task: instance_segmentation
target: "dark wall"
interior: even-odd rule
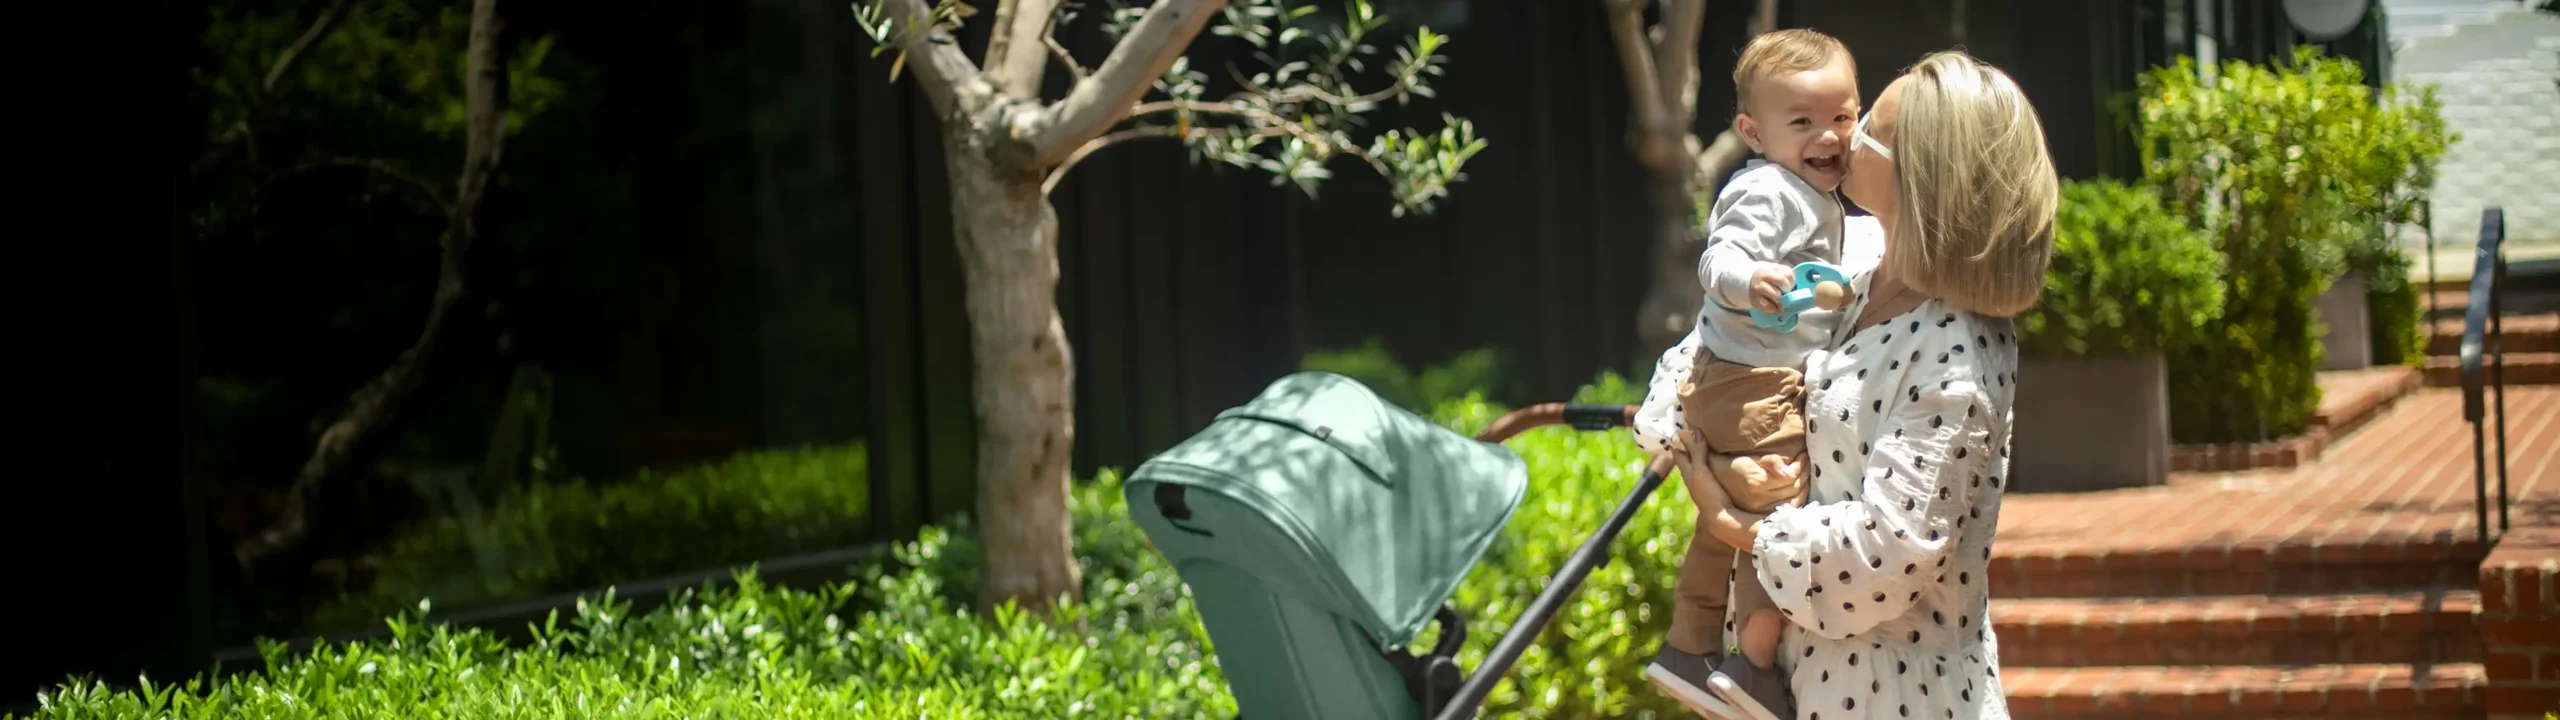
[[[1526,3],[1509,13],[1487,12],[1487,3],[1445,2],[1398,9],[1456,38],[1438,101],[1377,118],[1376,126],[1436,128],[1441,110],[1470,117],[1490,143],[1434,216],[1391,219],[1383,182],[1356,163],[1340,162],[1314,202],[1251,171],[1193,165],[1173,143],[1119,145],[1084,162],[1053,193],[1063,229],[1061,305],[1076,355],[1078,471],[1133,466],[1295,367],[1301,354],[1380,337],[1411,366],[1426,365],[1463,350],[1489,346],[1509,352],[1526,396],[1561,399],[1600,369],[1626,369],[1654,350],[1634,347],[1633,315],[1647,270],[1642,176],[1626,149],[1624,87],[1599,3]],[[936,130],[911,86],[887,84],[875,63],[848,75],[855,107],[847,153],[858,170],[873,397],[873,476],[887,498],[882,513],[928,517],[968,508],[972,445],[968,353]],[[1716,13],[1701,44],[1703,132],[1720,129],[1733,94],[1724,78],[1741,41],[1743,17]],[[1219,78],[1235,42],[1205,35],[1195,46],[1194,65]],[[1068,40],[1088,64],[1105,50],[1098,32]]]

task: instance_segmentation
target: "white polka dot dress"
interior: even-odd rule
[[[1641,404],[1630,428],[1632,436],[1640,448],[1649,453],[1668,453],[1676,447],[1676,439],[1685,427],[1683,410],[1678,403],[1678,389],[1693,369],[1694,355],[1702,345],[1702,335],[1693,327],[1692,331],[1660,356],[1648,385],[1647,396]]]
[[[1806,423],[1812,501],[1802,508],[1779,508],[1761,526],[1754,546],[1760,581],[1790,623],[1783,635],[1779,662],[1789,675],[1802,719],[1907,718],[1966,720],[2009,717],[1998,673],[1997,640],[1988,621],[1988,565],[2006,473],[2016,354],[2011,322],[1971,315],[1932,299],[1898,318],[1841,337],[1808,360]],[[1863,300],[1868,276],[1855,279]]]

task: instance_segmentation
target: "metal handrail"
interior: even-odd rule
[[[2497,486],[2498,534],[2502,538],[2509,526],[2509,504],[2505,407],[2503,392],[2503,342],[2502,321],[2505,272],[2503,208],[2490,206],[2483,211],[2460,348],[2460,368],[2464,420],[2472,426],[2475,479],[2475,515],[2480,543],[2485,547],[2492,541],[2488,520],[2487,427],[2491,410],[2484,394],[2493,395],[2497,453]]]

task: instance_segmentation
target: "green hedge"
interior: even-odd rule
[[[619,483],[600,485],[581,480],[537,483],[494,504],[482,518],[443,515],[407,528],[370,561],[380,569],[372,584],[317,610],[305,625],[314,631],[369,625],[426,597],[448,606],[465,606],[583,590],[627,581],[856,544],[867,539],[867,452],[858,442],[841,446],[755,451],[672,473],[642,472]]]
[[[2427,310],[2417,296],[2417,283],[2408,278],[2415,264],[2377,231],[2363,248],[2350,255],[2349,262],[2365,272],[2365,314],[2373,327],[2373,364],[2402,364],[2423,369],[2427,364],[2427,326],[2424,321]]]
[[[648,615],[628,616],[610,599],[587,603],[523,647],[510,647],[483,633],[418,626],[410,615],[392,619],[394,640],[318,648],[297,657],[270,648],[264,670],[221,681],[123,691],[80,680],[49,693],[36,717],[324,718],[352,711],[395,717],[636,718],[721,717],[800,718],[1228,717],[1236,712],[1185,588],[1124,512],[1118,479],[1108,472],[1075,490],[1076,550],[1088,570],[1085,602],[1061,612],[1086,626],[1084,635],[1006,612],[986,620],[968,615],[976,550],[965,522],[932,528],[854,581],[811,591],[769,588],[748,579],[735,589],[688,592]],[[1629,525],[1611,565],[1598,569],[1492,695],[1486,717],[1684,717],[1638,676],[1667,627],[1671,587],[1695,514],[1676,482],[1658,492]],[[1461,663],[1473,668],[1524,605],[1635,483],[1644,459],[1624,430],[1593,434],[1549,427],[1510,441],[1531,463],[1530,496],[1455,597],[1472,628]],[[1479,429],[1502,410],[1472,397],[1441,404],[1433,419],[1464,433]],[[1606,375],[1576,398],[1586,402],[1631,402],[1642,389]]]
[[[2434,178],[2434,163],[2454,136],[2446,132],[2431,90],[2404,102],[2396,88],[2375,96],[2355,64],[2305,47],[2286,60],[2264,66],[2235,61],[2222,64],[2210,78],[2190,57],[2141,77],[2138,132],[2147,181],[2189,225],[2205,230],[2226,258],[2224,311],[2212,333],[2170,355],[2173,436],[2180,442],[2254,441],[2297,434],[2307,424],[2321,396],[2315,377],[2322,355],[2313,304],[2335,278],[2356,265],[2352,253],[2375,227],[2411,218]]]
[[[2063,182],[2057,219],[2054,254],[2039,304],[2020,320],[2023,351],[2047,356],[2160,352],[2197,343],[2222,314],[2224,260],[2210,239],[2164,207],[2153,192],[2111,180]]]
[[[1357,380],[1391,403],[1422,413],[1444,404],[1465,399],[1471,392],[1497,398],[1512,396],[1514,388],[1506,379],[1512,366],[1507,356],[1495,348],[1479,348],[1458,353],[1439,365],[1430,366],[1418,373],[1410,371],[1385,345],[1382,339],[1372,336],[1356,347],[1307,352],[1301,359],[1301,370],[1332,372]]]

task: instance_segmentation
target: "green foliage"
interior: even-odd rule
[[[621,483],[598,485],[581,480],[532,484],[476,517],[444,515],[419,523],[392,540],[374,561],[381,570],[372,585],[319,610],[309,624],[314,631],[361,626],[427,598],[452,607],[577,591],[625,581],[860,543],[867,524],[867,452],[861,443],[832,447],[746,452],[715,463],[666,474],[643,472]]]
[[[1407,369],[1377,337],[1370,337],[1357,347],[1309,352],[1301,358],[1300,370],[1332,372],[1357,380],[1388,401],[1416,412],[1426,412],[1447,402],[1460,400],[1476,392],[1500,392],[1508,366],[1507,358],[1497,349],[1482,348],[1461,352],[1440,365],[1426,368],[1418,375]]]
[[[1614,546],[1612,562],[1595,570],[1489,697],[1484,717],[1688,717],[1688,713],[1640,678],[1642,669],[1667,634],[1676,578],[1697,514],[1677,482],[1666,483],[1638,510]],[[1534,430],[1506,443],[1529,461],[1531,494],[1481,562],[1460,585],[1452,604],[1470,621],[1470,632],[1461,654],[1461,666],[1474,668],[1570,555],[1633,488],[1648,458],[1623,429],[1590,434],[1561,427]],[[1434,419],[1463,432],[1477,430],[1497,416],[1502,409],[1469,399],[1445,405],[1433,413]],[[1605,372],[1575,395],[1576,402],[1631,403],[1641,399],[1642,386]]]
[[[582,604],[566,623],[546,622],[525,647],[509,647],[482,633],[425,625],[408,613],[390,619],[394,640],[317,648],[297,658],[269,646],[265,669],[230,679],[119,690],[77,679],[45,696],[36,717],[323,718],[357,708],[380,716],[567,718],[770,717],[774,718],[1229,717],[1236,711],[1186,588],[1125,512],[1118,475],[1107,471],[1072,493],[1075,551],[1086,567],[1085,600],[1060,607],[1060,621],[1084,623],[1084,635],[1004,609],[987,618],[969,614],[979,550],[966,523],[930,528],[851,582],[808,591],[767,587],[745,573],[736,589],[680,592],[668,606],[635,617],[609,595]],[[1488,699],[1486,717],[1685,717],[1638,675],[1667,629],[1672,588],[1696,512],[1673,482],[1638,511],[1616,546],[1615,561],[1597,570]],[[1473,668],[1567,556],[1634,486],[1646,458],[1623,430],[1595,434],[1545,427],[1508,443],[1529,461],[1535,492],[1459,588],[1453,603],[1471,622],[1461,664]],[[1504,410],[1473,395],[1439,403],[1428,416],[1460,433],[1478,430]],[[1641,387],[1605,373],[1576,396],[1579,402],[1623,402],[1639,397]]]
[[[2224,315],[2216,328],[2191,346],[2170,353],[2173,434],[2182,442],[2250,441],[2293,434],[2303,429],[2320,397],[2315,375],[2322,356],[2312,303],[2352,262],[2351,252],[2371,226],[2410,219],[2433,181],[2435,160],[2453,138],[2445,132],[2431,89],[2404,101],[2396,88],[2375,97],[2355,64],[2304,47],[2286,61],[2264,66],[2230,61],[2211,80],[2189,59],[2146,73],[2141,80],[2139,137],[2147,181],[2188,224],[2204,229],[2226,258]]]
[[[2053,355],[2151,353],[2194,344],[2221,313],[2223,260],[2209,238],[2166,210],[2151,192],[2110,180],[2064,182],[2057,224],[2054,254],[2039,305],[2021,319],[2022,343],[2029,352]]]
[[[2424,312],[2417,284],[2410,279],[2414,263],[2405,254],[2384,244],[2378,251],[2356,265],[2364,268],[2373,358],[2376,365],[2402,365],[2423,369],[2427,339],[2423,318]]]
[[[1442,51],[1452,39],[1419,26],[1388,62],[1380,63],[1368,37],[1388,23],[1368,0],[1347,0],[1339,19],[1317,20],[1318,6],[1277,0],[1242,0],[1228,3],[1210,33],[1244,41],[1254,48],[1253,58],[1270,70],[1252,74],[1241,90],[1215,102],[1205,99],[1209,78],[1180,58],[1153,88],[1166,101],[1141,104],[1128,126],[1181,136],[1195,158],[1271,173],[1273,186],[1291,182],[1312,199],[1320,182],[1332,176],[1324,165],[1336,156],[1358,157],[1389,182],[1396,217],[1411,212],[1429,214],[1451,185],[1464,179],[1462,165],[1486,146],[1469,121],[1445,113],[1438,133],[1405,128],[1380,133],[1364,146],[1353,135],[1368,113],[1391,101],[1401,105],[1436,95],[1428,81],[1447,72]],[[1388,76],[1384,88],[1360,90],[1352,77],[1373,65]],[[1110,19],[1106,32],[1118,39],[1137,15],[1124,12]],[[1140,115],[1172,120],[1170,127]]]
[[[422,143],[444,150],[437,159],[456,158],[466,121],[466,58],[471,10],[469,2],[423,3],[364,0],[351,3],[337,22],[269,89],[265,80],[277,62],[313,24],[313,17],[290,8],[278,13],[246,12],[227,6],[213,6],[204,38],[212,64],[196,78],[209,91],[212,130],[219,135],[242,127],[261,134],[289,130],[326,133],[328,155],[398,156]],[[552,36],[525,38],[514,48],[508,63],[509,130],[516,132],[566,98],[568,86],[551,60]]]
[[[1081,552],[1121,552],[1137,571],[1095,581],[1085,604],[1061,607],[1057,625],[1004,607],[987,617],[969,615],[941,580],[963,548],[950,532],[932,528],[897,550],[895,563],[871,563],[857,580],[806,590],[769,587],[744,570],[735,588],[678,591],[664,607],[638,616],[609,592],[582,601],[566,621],[555,615],[533,629],[531,642],[513,647],[484,632],[425,623],[409,612],[389,619],[390,640],[318,647],[298,657],[266,644],[264,670],[228,679],[120,690],[78,679],[42,696],[35,718],[335,718],[352,716],[422,718],[674,719],[695,717],[820,718],[1228,717],[1235,711],[1182,585],[1159,557],[1143,553],[1143,538],[1121,510],[1116,479],[1107,477],[1076,492],[1073,506],[1083,521],[1079,541],[1113,533],[1123,546],[1078,545]],[[1072,622],[1084,622],[1090,634],[1075,635]]]
[[[1326,164],[1339,157],[1358,158],[1388,182],[1395,216],[1431,213],[1453,184],[1464,180],[1463,165],[1486,146],[1469,120],[1443,113],[1441,130],[1389,129],[1363,142],[1355,134],[1381,106],[1436,96],[1429,79],[1446,74],[1444,51],[1452,39],[1420,26],[1383,62],[1370,38],[1389,23],[1368,0],[1347,0],[1338,17],[1322,17],[1321,7],[1282,0],[1238,0],[1225,4],[1209,33],[1250,44],[1260,71],[1235,78],[1242,89],[1217,99],[1208,97],[1209,75],[1193,69],[1187,57],[1178,57],[1116,129],[1097,141],[1104,143],[1143,137],[1179,138],[1188,148],[1192,159],[1270,173],[1273,186],[1294,185],[1311,199],[1331,173]],[[885,0],[854,4],[856,23],[876,42],[874,56],[896,48],[892,79],[904,64],[907,43],[929,41],[905,29],[925,22],[945,30],[955,29],[975,11],[959,0],[940,0],[928,18],[899,18],[887,11]],[[1113,1],[1100,30],[1116,44],[1128,41],[1130,29],[1150,8]],[[1070,28],[1081,3],[1060,3],[1051,27]],[[1376,70],[1386,75],[1379,87],[1363,91],[1354,76]]]

